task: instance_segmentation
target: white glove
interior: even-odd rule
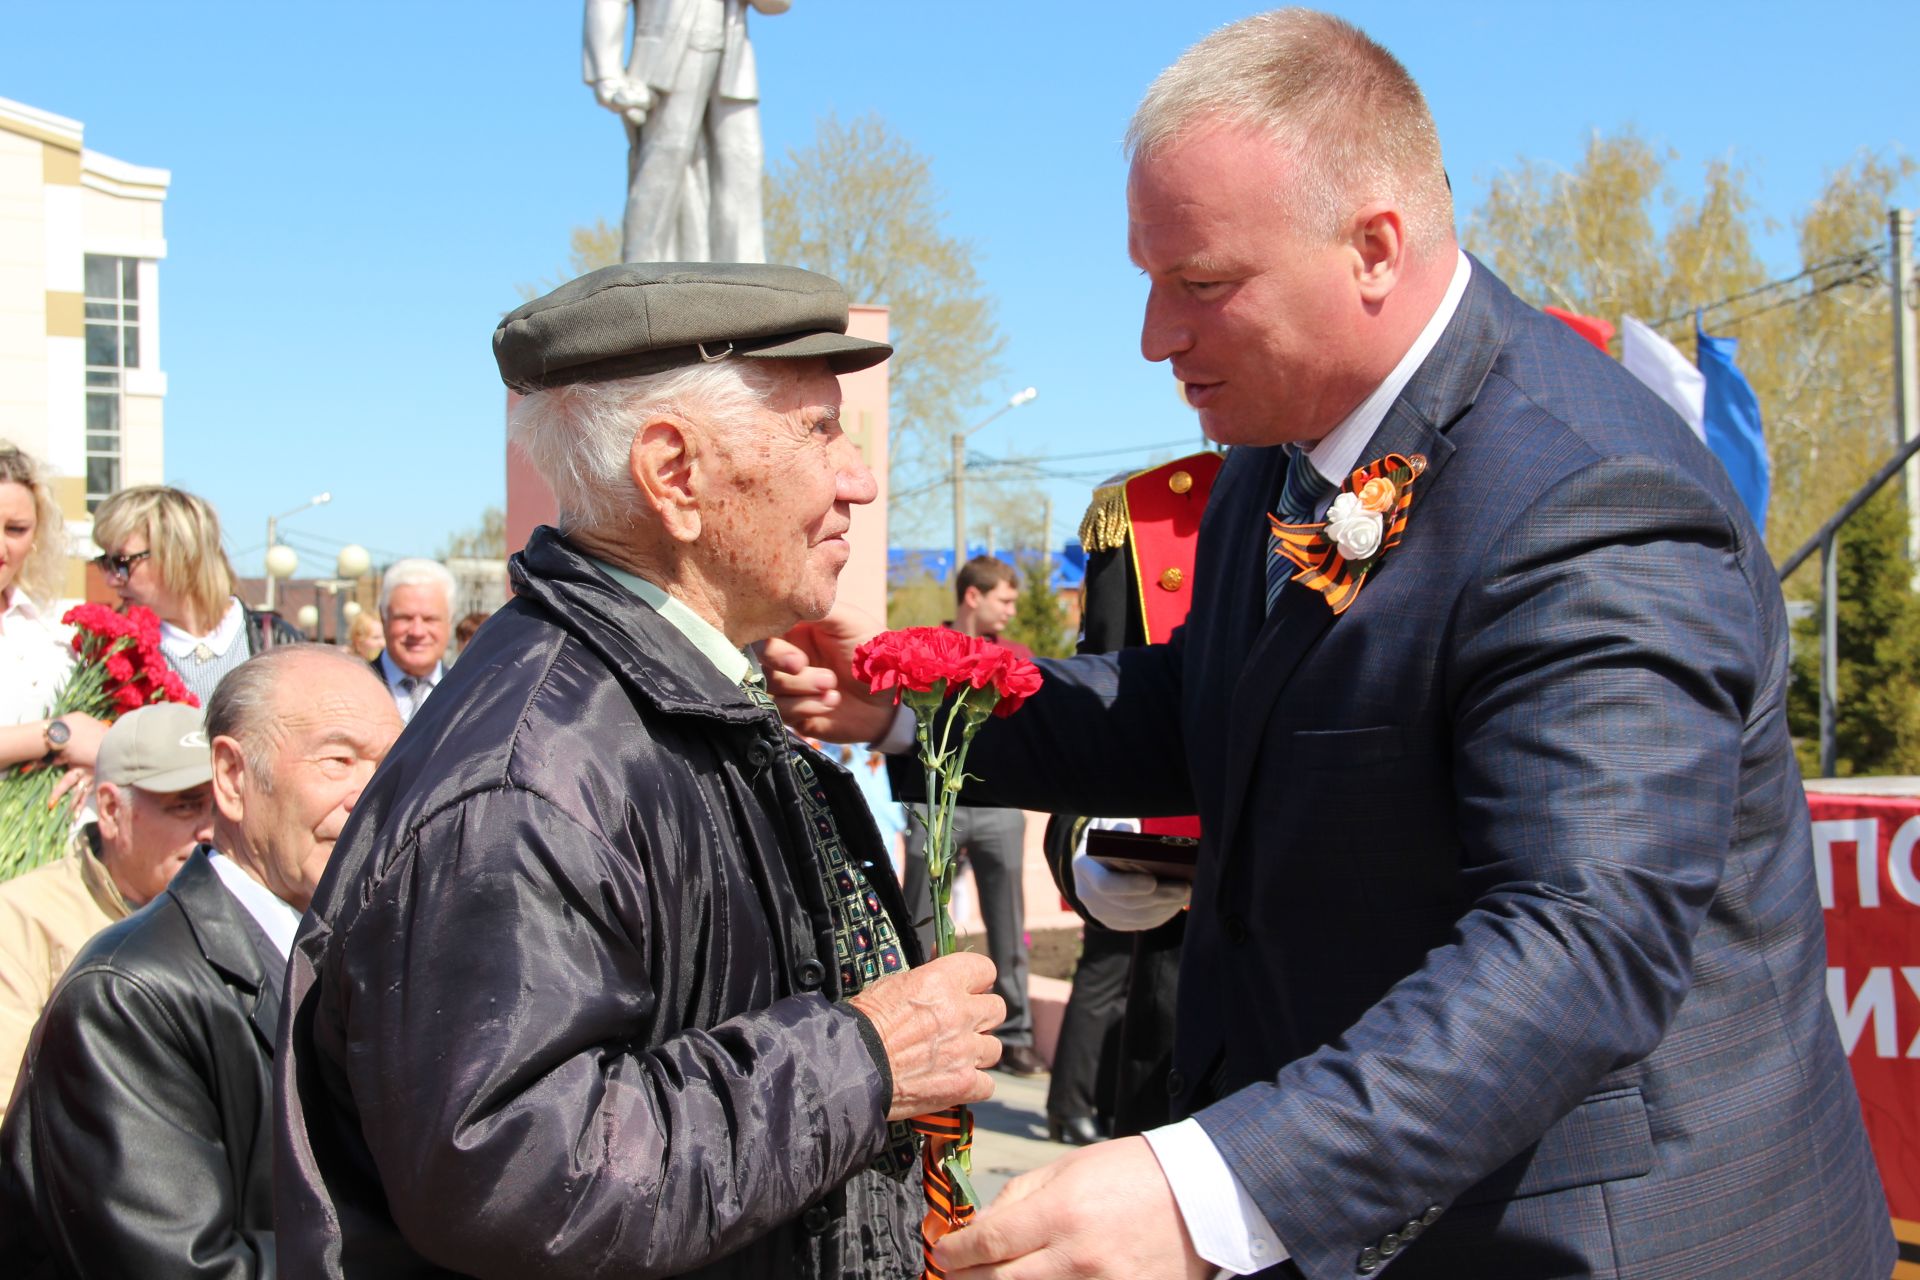
[[[1172,918],[1191,901],[1191,883],[1164,879],[1147,874],[1116,871],[1089,857],[1083,844],[1073,855],[1072,866],[1075,889],[1082,903],[1099,922],[1117,932],[1149,931]]]

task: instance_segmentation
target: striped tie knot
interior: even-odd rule
[[[1322,475],[1303,451],[1290,444],[1286,447],[1287,463],[1284,479],[1273,513],[1285,524],[1300,524],[1311,520],[1320,503],[1333,494],[1337,485]],[[1293,566],[1280,554],[1278,536],[1269,529],[1265,534],[1265,608],[1271,614],[1283,588],[1293,573]]]

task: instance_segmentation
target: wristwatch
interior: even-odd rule
[[[54,756],[67,745],[71,736],[70,727],[62,720],[57,718],[49,721],[43,731],[48,757]]]

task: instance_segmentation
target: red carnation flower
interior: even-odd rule
[[[969,646],[980,643],[975,639],[941,627],[917,627],[883,632],[857,648],[852,665],[853,674],[876,692],[895,690],[896,700],[902,692],[929,692],[942,680],[952,681],[964,679]]]
[[[920,627],[884,632],[857,648],[852,665],[853,674],[875,692],[894,691],[896,702],[904,692],[928,693],[943,680],[951,687],[992,688],[1000,696],[993,713],[1001,718],[1011,714],[1040,687],[1041,676],[1037,667],[1005,647],[943,627]]]
[[[1010,715],[1040,688],[1043,678],[1036,665],[1003,646],[986,643],[973,659],[973,668],[967,680],[975,688],[993,687],[1000,697],[994,708],[994,716],[1003,718]]]

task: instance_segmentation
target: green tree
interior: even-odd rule
[[[1707,331],[1740,338],[1739,360],[1760,401],[1773,474],[1768,523],[1768,546],[1777,560],[1793,550],[1839,506],[1889,453],[1892,439],[1888,289],[1874,257],[1885,238],[1885,207],[1913,163],[1864,155],[1832,175],[1822,195],[1796,219],[1803,276],[1772,288],[1754,247],[1755,235],[1770,225],[1757,214],[1746,171],[1720,159],[1707,164],[1699,198],[1682,200],[1668,178],[1673,160],[1629,131],[1614,136],[1594,135],[1579,165],[1565,173],[1528,161],[1497,177],[1467,224],[1466,243],[1524,298],[1616,321],[1628,314],[1653,324],[1684,350],[1690,350],[1694,307],[1735,299],[1706,313]]]
[[[944,232],[944,201],[928,159],[871,113],[845,123],[831,114],[820,120],[813,141],[768,166],[765,215],[769,259],[816,270],[842,281],[853,300],[888,305],[892,336],[899,353],[890,365],[890,492],[897,495],[936,482],[950,471],[949,436],[969,425],[962,417],[1001,376],[1005,340],[995,321],[995,305],[976,272],[974,245]],[[890,500],[889,523],[895,543],[924,539],[940,531],[940,505],[921,499]]]
[[[1837,568],[1837,636],[1836,773],[1843,775],[1920,773],[1920,597],[1912,588],[1912,571],[1905,554],[1906,520],[1895,477],[1840,530]],[[1803,773],[1811,777],[1819,773],[1819,686],[1823,622],[1818,610],[1796,624],[1789,715]]]
[[[889,581],[887,615],[887,626],[895,629],[919,626],[936,626],[952,619],[954,612],[954,597],[951,582],[921,570]]]
[[[886,304],[897,355],[890,365],[889,528],[894,543],[934,540],[950,526],[951,512],[932,499],[950,470],[950,435],[968,425],[962,416],[1003,373],[1004,336],[997,329],[994,304],[975,271],[973,244],[943,232],[944,200],[927,158],[872,113],[844,124],[831,113],[820,121],[813,141],[768,166],[764,210],[769,260],[819,271],[840,280],[854,302]],[[601,218],[570,233],[568,279],[619,261],[620,229]],[[970,475],[970,502],[978,507],[989,495],[1004,494],[1008,505],[1036,510],[1041,490],[1029,479],[1013,475]],[[969,521],[971,537],[989,524],[983,508]],[[560,281],[520,289],[529,298]]]
[[[506,555],[505,513],[503,507],[489,506],[482,511],[479,522],[475,527],[451,534],[441,548],[439,556],[442,560],[458,558],[504,559]]]
[[[1026,645],[1037,657],[1063,657],[1071,655],[1074,649],[1074,639],[1066,629],[1066,610],[1052,584],[1050,559],[1041,554],[1021,557],[1018,567],[1020,591],[1015,614],[1004,633],[1005,638]]]

